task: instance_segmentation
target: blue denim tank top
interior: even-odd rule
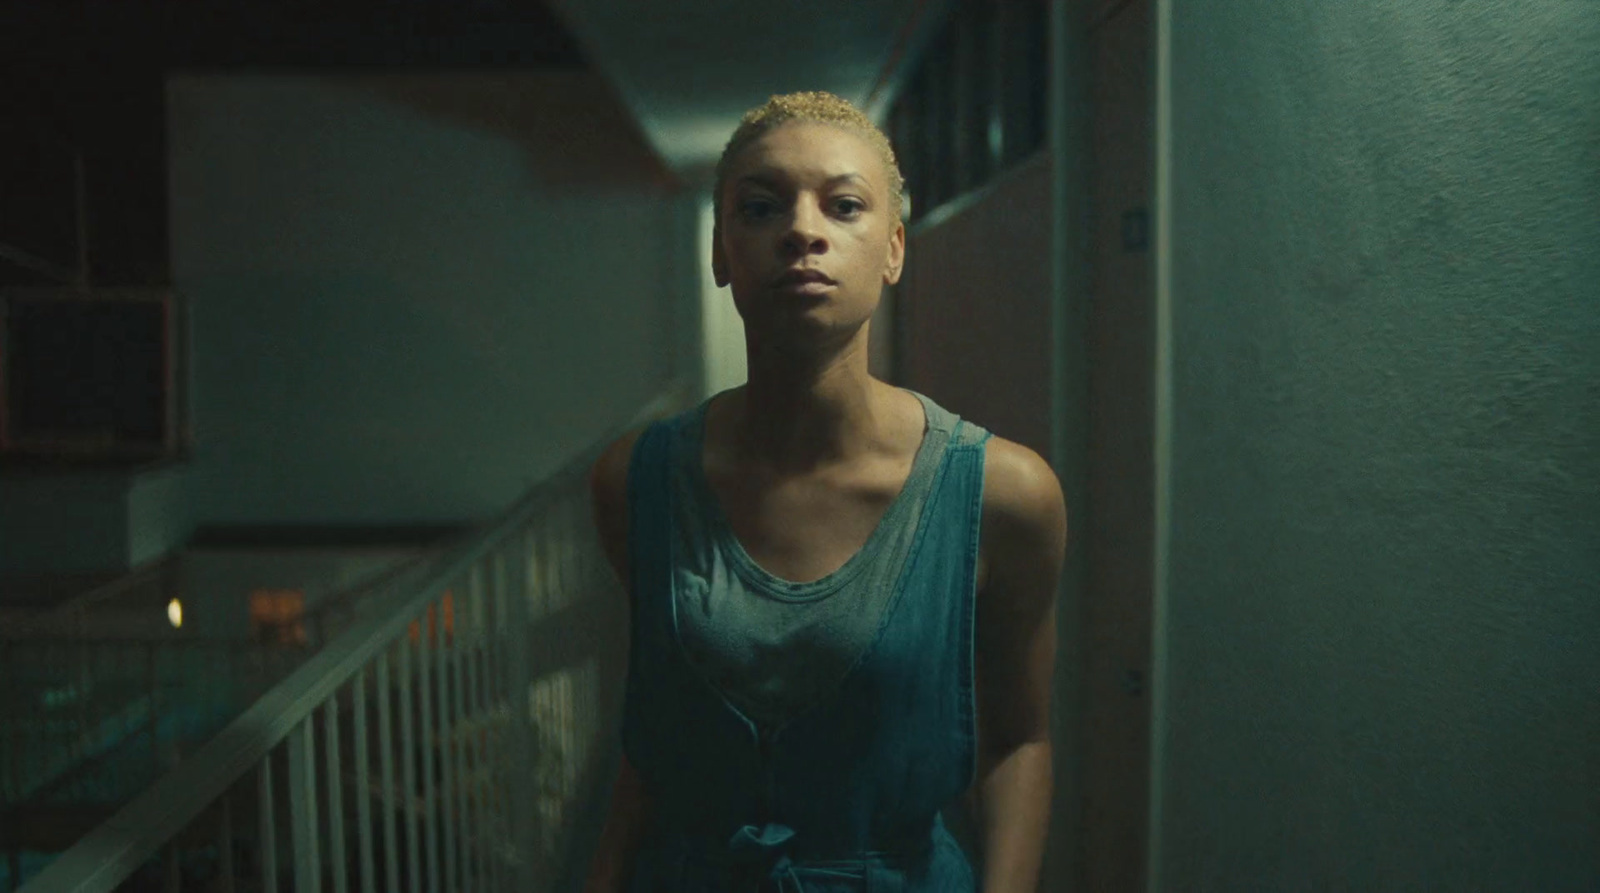
[[[862,549],[833,574],[804,584],[783,580],[758,567],[732,533],[704,477],[700,459],[707,402],[649,426],[636,443],[628,472],[631,635],[622,731],[623,749],[657,806],[641,847],[628,893],[720,893],[724,891],[973,893],[973,870],[939,814],[975,781],[977,755],[973,680],[975,597],[985,444],[990,434],[913,391],[925,409],[926,429],[908,480]]]

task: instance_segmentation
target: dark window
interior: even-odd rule
[[[901,132],[895,149],[900,155],[902,173],[906,181],[906,192],[911,198],[910,220],[917,220],[926,209],[929,173],[930,131],[926,114],[927,84],[926,68],[919,66],[909,78],[897,104],[901,111]]]
[[[1050,25],[1049,4],[1041,2],[1028,3],[1030,24],[1027,34],[1028,77],[1027,82],[1028,110],[1024,157],[1029,156],[1045,144],[1047,130],[1049,70],[1049,35]]]
[[[924,65],[927,77],[924,109],[927,116],[926,135],[928,142],[928,182],[924,211],[931,211],[953,196],[955,189],[955,124],[953,112],[955,107],[956,85],[952,75],[953,45],[950,23],[946,22],[930,49]]]
[[[996,167],[990,150],[989,127],[993,105],[991,35],[997,4],[975,0],[964,0],[957,16],[959,60],[956,70],[960,83],[959,121],[960,191],[974,189],[988,181]]]
[[[162,448],[167,421],[170,345],[166,300],[70,299],[10,300],[7,324],[6,397],[8,435],[20,441],[46,444],[91,443],[98,448]]]
[[[1003,164],[1008,167],[1030,157],[1045,142],[1048,92],[1048,48],[1049,4],[1035,0],[1007,5],[999,42],[1005,47],[1001,69]]]

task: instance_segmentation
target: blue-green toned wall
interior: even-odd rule
[[[458,95],[480,98],[499,82],[461,74],[428,86],[426,107],[394,99],[422,88],[306,77],[174,77],[169,84],[173,274],[192,306],[194,456],[187,492],[196,524],[392,524],[470,522],[490,516],[660,391],[683,363],[681,329],[695,325],[694,260],[678,250],[686,224],[669,195],[631,186],[639,179],[619,169],[617,186],[554,190],[524,140],[437,114]],[[583,120],[551,119],[551,128],[584,126]]]
[[[1165,890],[1600,890],[1600,375],[1600,5],[1584,0],[1497,3],[1408,0],[1363,3],[1170,2],[1170,202],[1171,465],[1168,579],[1156,632],[1165,660],[1157,720],[1158,888]]]

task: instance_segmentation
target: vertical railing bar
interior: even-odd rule
[[[357,813],[361,883],[362,893],[375,893],[375,870],[371,820],[370,752],[367,733],[367,667],[363,666],[357,673],[355,681],[353,711],[355,726],[354,756],[356,767]]]
[[[390,649],[386,648],[378,655],[377,670],[380,766],[383,791],[384,853],[385,859],[385,890],[389,893],[399,893],[400,883],[396,821],[396,803],[393,758],[392,688],[390,684],[389,657]]]
[[[501,831],[496,810],[497,766],[497,729],[496,706],[491,685],[494,639],[493,590],[498,559],[490,557],[482,606],[484,622],[476,667],[479,708],[483,731],[479,741],[482,757],[482,795],[480,799],[484,831],[483,869],[486,887],[494,891],[501,890],[498,854],[498,842]]]
[[[262,893],[277,893],[277,877],[275,827],[273,796],[272,761],[273,752],[269,750],[258,767],[260,827],[258,831],[258,842],[261,849],[262,879]]]
[[[339,703],[338,690],[330,695],[324,707],[324,737],[326,752],[327,774],[329,847],[329,857],[334,893],[347,893],[347,875],[348,867],[345,856],[345,844],[343,826],[344,795],[340,759],[341,748],[338,717]]]
[[[493,722],[488,740],[491,754],[488,799],[494,830],[491,869],[496,890],[508,889],[506,855],[511,835],[505,801],[507,779],[500,777],[501,769],[509,769],[505,751],[504,728],[506,720],[501,711],[507,708],[503,672],[504,647],[502,633],[505,620],[503,605],[507,585],[504,553],[498,556],[493,585],[489,594],[493,620],[488,629],[485,671],[485,693],[488,698]]]
[[[477,609],[480,627],[475,634],[473,660],[468,664],[477,729],[474,736],[474,752],[477,763],[475,770],[477,781],[474,806],[480,831],[478,853],[480,883],[485,890],[497,890],[493,865],[494,817],[490,800],[493,784],[493,769],[491,744],[492,726],[492,703],[486,690],[487,680],[486,664],[489,645],[489,631],[492,627],[487,591],[492,573],[493,555],[488,555],[480,564],[480,585]]]
[[[314,725],[315,710],[300,722],[289,745],[290,813],[293,824],[295,877],[296,881],[295,893],[319,893],[322,872],[317,815],[317,800]]]
[[[235,893],[235,884],[233,858],[232,788],[222,795],[220,804],[221,812],[219,824],[218,855],[219,893]]]
[[[470,863],[471,837],[477,830],[472,825],[469,809],[469,757],[470,737],[474,726],[465,698],[465,661],[469,652],[471,639],[471,590],[476,573],[475,565],[469,572],[459,610],[454,621],[456,625],[451,660],[452,667],[453,715],[456,726],[456,777],[458,824],[460,829],[457,835],[459,876],[462,893],[471,893],[475,888]]]
[[[453,589],[447,587],[440,611],[438,655],[435,664],[435,677],[438,683],[438,724],[440,745],[437,756],[440,768],[441,792],[437,810],[442,822],[445,890],[449,893],[459,893],[462,887],[457,871],[457,824],[460,820],[455,809],[454,790],[454,754],[458,744],[456,738],[457,727],[450,696],[451,658],[458,644]]]
[[[507,589],[505,621],[498,625],[502,646],[502,683],[507,693],[507,748],[519,758],[507,761],[507,813],[512,842],[507,854],[512,858],[510,880],[518,889],[528,889],[535,883],[533,810],[537,808],[531,764],[534,752],[530,711],[530,676],[526,651],[514,645],[526,635],[530,610],[531,588],[536,570],[532,554],[537,535],[525,531],[514,537],[517,547]]]
[[[420,726],[418,759],[422,783],[422,807],[426,852],[426,867],[429,893],[440,893],[440,869],[438,823],[436,812],[434,776],[436,764],[437,735],[433,720],[433,638],[440,625],[438,603],[434,601],[423,614],[418,657],[418,694],[420,702]]]
[[[474,831],[473,850],[475,889],[488,889],[487,847],[488,827],[486,823],[484,800],[487,775],[486,745],[484,739],[487,727],[481,690],[480,662],[487,623],[483,608],[484,562],[480,561],[473,564],[470,586],[472,621],[471,639],[466,657],[468,708],[472,719],[470,749],[472,788],[471,803]]]
[[[401,734],[402,787],[400,799],[406,820],[407,877],[409,893],[421,893],[420,851],[415,798],[416,783],[414,763],[415,759],[411,675],[411,653],[409,633],[402,639],[398,672],[400,680]]]

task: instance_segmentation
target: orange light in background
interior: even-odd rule
[[[442,614],[445,637],[444,642],[453,641],[453,591],[447,589],[442,601],[442,609],[436,609],[436,605],[430,605],[426,613],[430,642],[439,642],[437,616]],[[414,644],[420,640],[420,621],[412,621],[408,628],[408,639]]]
[[[302,590],[276,589],[259,589],[251,592],[249,598],[250,623],[252,636],[257,639],[264,639],[284,644],[302,645],[306,643],[306,633],[304,624],[305,596]]]

